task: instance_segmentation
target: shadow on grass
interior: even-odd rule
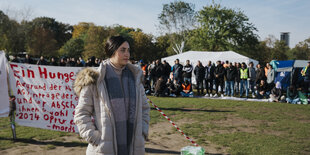
[[[15,140],[14,140],[10,138],[6,138],[0,137],[0,140],[10,140],[16,142],[20,142],[29,144],[40,145],[48,145],[48,144],[56,146],[73,147],[87,147],[88,144],[87,143],[79,142],[69,142],[53,141],[41,141],[33,139],[18,138]]]
[[[145,148],[146,153],[161,154],[181,154],[181,152],[168,150],[155,149],[151,148]],[[204,154],[211,155],[223,155],[221,154],[217,154],[215,153],[216,154],[211,153],[207,153],[207,152]]]
[[[159,108],[162,110],[178,111],[186,111],[184,112],[188,111],[186,112],[194,111],[209,112],[236,112],[234,111],[228,111],[222,110],[224,111],[218,110],[212,110],[198,109],[183,108]],[[157,109],[152,107],[152,108],[150,109],[155,110]]]
[[[179,154],[181,153],[177,151],[165,150],[151,148],[145,148],[145,150],[147,153],[162,154]]]

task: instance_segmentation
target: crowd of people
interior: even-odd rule
[[[189,59],[187,60],[185,65],[180,64],[179,59],[176,59],[174,65],[172,66],[166,61],[161,62],[157,60],[149,64],[140,63],[140,65],[143,71],[145,78],[145,88],[147,93],[162,97],[167,96],[175,96],[192,97],[194,96],[193,87],[197,90],[196,96],[215,97],[222,97],[226,96],[231,97],[267,99],[274,102],[286,102],[295,104],[304,103],[304,104],[308,103],[309,94],[310,72],[309,68],[310,66],[310,61],[308,64],[301,72],[304,79],[301,84],[296,85],[292,84],[285,91],[281,86],[281,82],[275,82],[276,73],[272,66],[268,63],[264,66],[258,64],[254,67],[253,61],[248,64],[244,62],[240,63],[234,63],[227,61],[225,62],[217,61],[216,64],[210,61],[204,66],[199,60],[194,68]],[[195,82],[193,86],[192,75],[194,73]]]
[[[11,61],[11,62],[20,63],[32,64],[43,65],[59,66],[74,67],[98,67],[100,64],[102,60],[95,57],[94,56],[90,58],[85,61],[80,57],[77,59],[73,57],[71,58],[61,58],[57,61],[58,60],[54,57],[52,57],[48,60],[43,57],[45,56],[40,56],[40,57],[36,62],[35,58],[31,58],[28,54],[23,58],[18,58],[18,57],[14,55]]]
[[[179,59],[176,59],[172,67],[168,62],[158,60],[145,64],[142,60],[138,62],[132,61],[143,70],[144,78],[144,85],[147,95],[162,96],[160,97],[171,96],[194,97],[193,86],[197,91],[194,96],[217,97],[222,97],[226,96],[231,97],[267,99],[274,102],[286,102],[294,104],[307,103],[309,99],[310,71],[310,61],[303,69],[301,73],[304,79],[301,84],[296,85],[292,84],[285,91],[281,86],[280,82],[275,82],[275,71],[272,66],[268,63],[264,66],[257,64],[255,68],[253,62],[246,64],[245,62],[239,63],[235,62],[233,63],[228,61],[224,62],[218,61],[215,63],[210,61],[204,66],[199,60],[194,68],[189,59],[187,60],[184,66],[180,63]],[[19,59],[15,56],[13,56],[12,62],[33,64],[42,65],[62,66],[73,67],[98,67],[103,60],[93,57],[92,57],[85,61],[80,56],[78,59],[72,58],[60,58],[58,62],[53,57],[48,61],[42,56],[36,61],[27,54],[24,59]],[[193,83],[192,78],[194,74],[195,83]]]

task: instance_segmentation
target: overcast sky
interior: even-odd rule
[[[0,0],[0,9],[7,13],[13,17],[15,11],[28,9],[32,12],[30,20],[36,17],[46,16],[54,18],[58,21],[74,25],[80,22],[92,22],[97,25],[106,26],[110,26],[114,24],[118,24],[135,28],[141,28],[144,32],[159,35],[155,25],[159,23],[157,18],[162,9],[163,4],[175,1],[173,0],[91,0]],[[264,40],[269,35],[273,35],[279,39],[280,37],[280,32],[290,32],[290,47],[294,47],[297,43],[310,37],[310,0],[214,0],[218,3],[225,7],[242,10],[249,18],[251,23],[253,23],[258,30],[257,34],[259,35],[261,40]],[[194,3],[197,11],[209,4],[211,0],[183,0],[186,2]]]

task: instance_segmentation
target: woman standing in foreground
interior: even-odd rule
[[[79,98],[78,106],[75,109],[74,121],[78,128],[81,137],[85,139],[89,144],[85,154],[137,155],[141,155],[145,153],[145,140],[148,136],[149,116],[149,112],[150,108],[147,100],[142,82],[143,77],[142,70],[129,63],[130,53],[130,49],[129,42],[120,36],[109,37],[105,47],[105,51],[109,58],[100,64],[100,66],[97,71],[90,68],[87,68],[78,73],[77,77],[74,83],[74,89]]]

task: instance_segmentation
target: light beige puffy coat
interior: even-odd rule
[[[79,72],[74,83],[74,89],[79,98],[78,106],[75,109],[74,121],[79,131],[81,137],[86,140],[89,144],[86,151],[86,154],[94,154],[117,155],[117,148],[115,124],[114,117],[112,112],[110,103],[104,78],[106,71],[106,60],[100,66],[97,71],[91,68],[87,68]],[[132,72],[135,78],[136,85],[136,117],[134,129],[133,143],[130,147],[130,155],[143,155],[145,152],[145,139],[148,135],[149,121],[149,112],[150,108],[147,100],[142,82],[142,70],[132,64],[128,64],[128,67]]]

